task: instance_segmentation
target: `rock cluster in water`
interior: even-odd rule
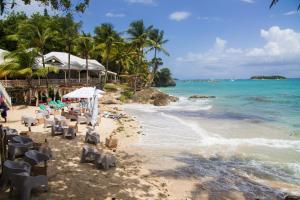
[[[216,96],[201,95],[200,95],[193,95],[188,98],[190,99],[207,99],[216,98]]]

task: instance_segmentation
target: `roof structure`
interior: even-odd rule
[[[44,54],[46,64],[51,65],[57,66],[60,70],[67,70],[68,68],[68,53],[62,52],[51,52],[45,55]],[[71,54],[70,57],[70,64],[71,70],[74,70],[81,71],[86,69],[86,60],[79,57],[75,56]],[[88,66],[89,70],[100,71],[105,71],[105,67],[100,63],[96,60],[90,59],[88,59]],[[41,63],[39,66],[41,67]],[[39,61],[40,63],[42,62],[40,61]]]

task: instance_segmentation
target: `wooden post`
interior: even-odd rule
[[[78,77],[79,83],[81,82],[80,79],[80,75],[81,77],[80,72],[79,70],[78,74],[79,73]]]
[[[67,81],[67,77],[66,70],[64,70],[64,75],[65,81],[64,79],[65,83],[65,85]]]
[[[41,85],[41,81],[39,75],[38,77],[38,81],[39,87]]]

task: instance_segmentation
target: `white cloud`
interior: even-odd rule
[[[174,12],[170,14],[169,18],[170,20],[181,21],[186,19],[190,17],[192,15],[188,12],[184,11],[177,11],[179,12]]]
[[[253,0],[240,0],[243,2],[252,4],[256,2]]]
[[[154,0],[125,0],[126,2],[134,4],[134,3],[143,4],[154,4],[155,3]]]
[[[201,16],[197,17],[198,20],[209,21],[222,22],[225,21],[221,18],[217,17],[200,17]]]
[[[298,14],[297,13],[299,12],[295,11],[290,11],[283,14],[287,16]]]
[[[230,78],[234,76],[241,76],[245,77],[253,75],[280,73],[284,75],[293,76],[293,74],[287,74],[290,72],[298,71],[296,76],[300,76],[300,62],[299,58],[300,52],[300,34],[291,29],[282,29],[276,25],[266,30],[261,30],[260,35],[265,41],[264,46],[245,49],[241,48],[231,48],[227,46],[227,41],[221,38],[217,37],[214,46],[210,49],[208,51],[199,53],[191,52],[187,53],[186,56],[177,58],[180,66],[189,66],[189,71],[196,75],[206,75],[210,77],[221,78]],[[180,73],[181,68],[176,68],[175,73]]]
[[[116,18],[121,18],[126,17],[126,14],[122,13],[108,12],[104,15],[107,17]]]

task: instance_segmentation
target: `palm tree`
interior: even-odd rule
[[[143,20],[137,20],[139,21],[134,21],[131,23],[127,32],[130,36],[130,38],[129,38],[134,47],[136,47],[137,51],[138,66],[136,67],[140,68],[142,63],[142,61],[144,54],[144,49],[146,46],[148,42],[148,36],[149,32],[152,28],[152,26],[146,27],[145,26]],[[134,87],[134,91],[136,91],[136,86],[138,69],[135,69]]]
[[[270,3],[270,8],[271,8],[280,1],[278,0],[272,0],[271,5]],[[300,8],[300,2],[297,9],[299,12]]]
[[[22,24],[20,29],[19,36],[25,40],[28,46],[35,47],[39,49],[39,52],[42,59],[42,65],[45,70],[46,68],[45,63],[45,59],[44,57],[46,45],[49,40],[56,35],[56,32],[51,30],[51,28],[44,28],[37,25],[33,22],[29,23]],[[46,77],[46,82],[48,88],[48,74]]]
[[[57,73],[58,69],[57,68],[52,66],[48,66],[47,68],[40,68],[38,67],[39,63],[37,58],[39,57],[39,54],[37,49],[33,48],[29,49],[21,48],[17,50],[12,52],[7,53],[4,57],[4,63],[0,65],[0,77],[5,77],[3,76],[12,77],[25,77],[27,81],[30,88],[32,88],[33,87],[32,82],[32,78],[35,76],[40,76],[44,77],[50,72],[48,71]]]
[[[115,44],[115,42],[119,39],[119,35],[118,34],[114,29],[113,25],[108,23],[103,23],[105,24],[101,24],[101,26],[96,27],[94,31],[95,35],[95,42],[100,44],[95,48],[99,49],[103,49],[104,50],[103,57],[105,57],[106,66],[104,83],[105,85],[107,81],[107,73],[109,69],[109,59],[111,52],[112,49]]]
[[[77,46],[76,46],[78,51],[81,55],[83,57],[86,59],[86,85],[88,85],[89,81],[89,74],[88,61],[90,54],[94,51],[95,47],[94,44],[94,40],[91,36],[90,34],[87,34],[83,32],[81,36],[76,40],[77,44]]]
[[[65,16],[67,17],[60,17],[56,20],[54,20],[54,22],[57,27],[60,39],[62,44],[64,44],[66,51],[68,54],[68,81],[70,84],[71,72],[71,65],[70,61],[71,53],[72,49],[79,34],[78,35],[78,31],[81,26],[81,24],[80,23],[76,23],[73,21],[73,17],[70,13]]]
[[[130,67],[131,69],[134,65],[134,58],[136,55],[136,53],[132,47],[131,49],[131,45],[123,41],[118,41],[120,42],[116,42],[116,43],[112,49],[111,56],[112,54],[112,59],[113,59],[118,68],[118,74],[121,74],[122,72],[127,73],[130,71]]]
[[[158,62],[157,55],[159,52],[163,52],[165,55],[169,56],[169,53],[164,49],[163,45],[169,41],[167,40],[165,40],[164,37],[164,31],[160,31],[157,29],[152,29],[149,33],[149,45],[150,47],[148,51],[153,51],[154,49],[154,56],[152,60],[153,61],[153,65],[152,72],[146,86],[150,87],[152,84],[153,80],[158,68]]]

